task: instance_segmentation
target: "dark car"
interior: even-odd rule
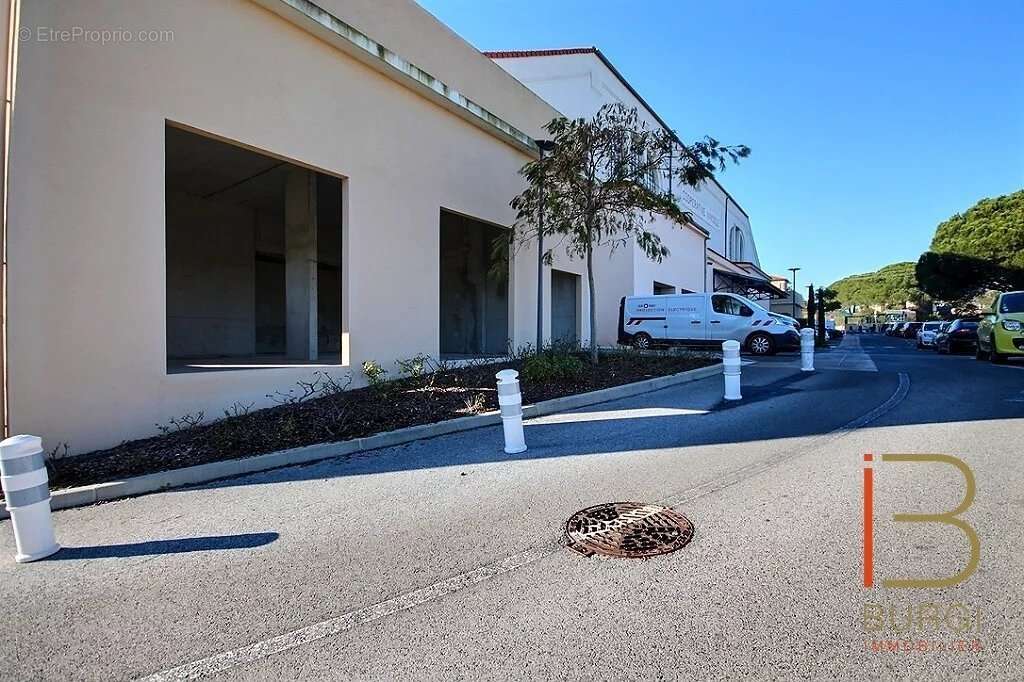
[[[915,339],[918,331],[920,331],[923,325],[923,322],[908,322],[902,327],[900,335],[904,338],[909,339]]]
[[[895,323],[888,333],[889,336],[897,337],[902,336],[902,332],[908,323],[904,322]]]
[[[947,329],[936,337],[935,344],[937,352],[943,354],[961,352],[970,352],[975,350],[977,343],[977,337],[978,321],[958,319],[951,323]]]

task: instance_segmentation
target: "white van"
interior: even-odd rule
[[[777,319],[767,310],[760,305],[739,295],[728,293],[692,293],[688,294],[625,297],[620,301],[618,343],[644,349],[655,346],[672,345],[703,346],[719,348],[724,340],[736,340],[749,352],[756,355],[769,355],[780,351],[799,350],[800,338],[796,328]]]

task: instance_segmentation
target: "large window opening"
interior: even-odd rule
[[[656,281],[653,281],[653,291],[654,295],[671,295],[676,294],[676,286]]]
[[[579,275],[567,272],[551,269],[551,341],[557,343],[578,344],[580,339],[580,299],[581,279]]]
[[[508,292],[509,273],[507,255],[494,251],[494,241],[505,235],[505,230],[471,218],[442,210],[440,216],[440,350],[442,357],[451,358],[504,355],[507,351],[509,323]]]
[[[216,370],[300,364],[340,364],[342,336],[342,182],[338,178],[167,125],[165,137],[166,178],[167,367],[169,372]]]

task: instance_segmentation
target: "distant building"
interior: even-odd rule
[[[779,275],[771,275],[771,283],[782,292],[782,296],[771,300],[770,311],[791,316],[801,321],[805,321],[807,315],[806,298],[797,291],[794,295],[789,278]]]

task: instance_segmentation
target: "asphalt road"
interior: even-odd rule
[[[16,566],[9,522],[0,523],[0,589],[6,627],[0,647],[0,677],[11,680],[218,677],[225,679],[678,679],[744,677],[771,679],[1020,679],[1024,650],[1024,462],[1024,365],[1002,366],[915,350],[910,342],[865,335],[848,337],[840,348],[819,354],[815,374],[800,373],[796,356],[780,356],[744,366],[744,401],[723,404],[720,377],[527,423],[528,452],[505,456],[498,427],[462,433],[391,449],[55,514],[58,538],[66,548],[52,560]],[[585,558],[560,545],[566,518],[585,506],[620,500],[667,503],[693,520],[696,536],[682,551],[648,560]],[[900,589],[880,586],[882,579],[954,575],[966,565],[971,551],[964,532],[950,525],[894,523],[892,513],[949,511],[961,501],[965,485],[958,469],[944,464],[879,461],[883,453],[947,453],[969,464],[978,495],[962,517],[980,537],[980,563],[972,576],[953,587]],[[862,587],[862,473],[864,452],[874,452],[875,588]],[[865,629],[865,609],[893,609],[884,633]]]

